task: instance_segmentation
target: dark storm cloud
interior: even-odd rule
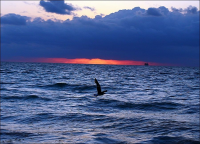
[[[16,25],[26,25],[27,21],[31,18],[28,18],[28,17],[15,14],[6,14],[8,15],[1,16],[1,24],[5,24]]]
[[[162,6],[158,8],[148,8],[148,10],[146,12],[147,15],[152,16],[163,16],[168,14],[169,12],[169,10],[163,6]]]
[[[64,14],[71,15],[71,11],[77,10],[74,8],[74,7],[68,4],[64,3],[64,0],[56,0],[58,1],[52,0],[48,0],[47,2],[43,0],[40,1],[40,6],[42,6],[44,8],[46,12],[49,12],[59,14],[66,15]]]
[[[2,59],[17,57],[46,57],[79,58],[96,58],[109,59],[126,60],[145,61],[161,63],[167,63],[192,66],[199,66],[199,11],[195,12],[194,8],[185,9],[183,13],[179,11],[170,11],[164,7],[155,8],[160,15],[158,16],[155,11],[149,14],[148,10],[137,7],[130,10],[122,10],[103,17],[99,14],[94,18],[90,18],[86,16],[78,17],[74,17],[73,20],[59,21],[60,20],[54,21],[50,20],[46,21],[40,18],[38,18],[28,22],[26,26],[18,27],[11,25],[3,25],[1,30],[2,54]]]
[[[148,8],[147,13],[148,15],[157,16],[161,16],[162,15],[159,10],[160,9],[154,8]]]
[[[88,9],[92,11],[95,11],[95,8],[90,7],[86,6],[83,8]]]

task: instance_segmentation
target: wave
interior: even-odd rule
[[[43,89],[52,90],[62,90],[70,87],[70,85],[66,83],[56,83],[52,84],[45,84],[47,85],[43,84],[39,84],[36,86]]]
[[[149,103],[139,104],[138,106],[143,109],[156,110],[161,110],[159,109],[167,110],[171,110],[179,108],[181,105],[182,107],[182,104],[171,102],[152,102],[154,103]]]
[[[21,71],[21,73],[25,73],[30,74],[36,71],[34,70],[23,70],[25,71]]]
[[[0,72],[3,73],[10,74],[18,72],[16,71],[2,71],[4,72]]]
[[[72,90],[80,93],[85,93],[86,90],[92,90],[96,89],[96,86],[92,85],[78,85],[80,86],[73,87]]]
[[[64,115],[57,116],[57,119],[55,120],[62,120],[60,121],[66,120],[74,122],[74,121],[81,122],[97,122],[97,124],[100,120],[101,122],[103,121],[109,121],[111,118],[107,116],[99,114],[100,115],[96,114],[92,114],[76,113],[68,113]]]
[[[52,100],[50,98],[40,97],[36,95],[29,95],[27,96],[11,96],[1,97],[2,99],[9,100],[42,100],[47,101]]]
[[[6,88],[1,88],[0,86],[0,91],[7,90]]]
[[[122,141],[121,141],[117,139],[108,138],[104,136],[100,136],[93,139],[96,141],[102,143],[116,144],[126,144],[126,142]]]
[[[199,104],[195,105],[191,105],[186,109],[182,111],[185,113],[191,114],[195,113],[199,113],[200,109],[198,108],[200,108]]]
[[[48,118],[48,121],[55,120],[56,116],[51,113],[41,113],[33,115],[32,116],[21,119],[20,122],[23,123],[29,124],[30,123],[37,123],[42,121],[46,121]]]
[[[17,84],[14,82],[0,82],[0,84]]]
[[[54,84],[44,86],[47,87],[65,87],[69,85],[66,83],[56,83]]]
[[[99,102],[97,102],[100,106],[107,107],[113,107],[121,109],[134,109],[151,110],[174,110],[180,107],[181,105],[182,107],[182,104],[171,102],[160,102],[144,103],[138,103],[126,102],[117,100],[101,99],[100,98]]]
[[[101,122],[104,121],[108,121],[112,118],[107,117],[109,116],[101,115],[93,115],[89,114],[73,113],[69,113],[60,115],[56,115],[53,113],[38,113],[40,114],[35,114],[28,117],[26,117],[20,120],[19,122],[24,124],[24,123],[28,124],[33,123],[38,123],[43,121],[46,122],[47,120],[50,121],[63,121],[80,122],[97,122],[97,124],[100,120]]]
[[[200,142],[200,141],[196,141],[196,140],[189,139],[182,137],[178,137],[162,136],[157,136],[159,137],[154,137],[152,140],[139,143],[136,144],[140,144],[152,143],[167,144],[199,144]]]
[[[165,75],[170,75],[174,73],[170,72],[161,72],[158,74]]]
[[[52,89],[61,90],[64,88],[70,90],[74,92],[82,93],[84,92],[85,94],[85,91],[90,90],[96,89],[96,85],[88,85],[74,84],[60,83],[53,83],[55,84],[47,85],[40,86],[38,87],[43,87],[48,89]]]
[[[62,83],[53,83],[55,84],[43,85],[39,85],[39,87],[50,88],[63,88],[70,87],[81,86],[79,85],[72,84]]]
[[[16,131],[12,131],[4,129],[1,129],[1,136],[14,136],[23,137],[21,138],[32,136],[36,134],[26,132]],[[6,140],[5,142],[7,143]],[[8,143],[10,143],[9,141]]]

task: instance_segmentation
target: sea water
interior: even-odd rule
[[[144,144],[148,143],[165,144],[187,143],[188,144],[199,143],[199,131],[199,68],[187,67],[142,66],[97,65],[63,64],[21,63],[1,62],[1,123],[1,143],[92,143],[137,143]],[[96,77],[101,86],[102,90],[108,90],[105,95],[96,97],[94,96],[97,92],[94,80]]]

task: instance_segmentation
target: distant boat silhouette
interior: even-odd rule
[[[145,67],[146,66],[150,65],[148,63],[144,63]]]
[[[96,78],[95,77],[95,82],[97,87],[97,91],[98,93],[94,95],[97,96],[105,94],[106,91],[107,93],[107,90],[103,91],[101,91],[101,87]]]

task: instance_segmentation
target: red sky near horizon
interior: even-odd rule
[[[77,64],[97,64],[114,65],[144,65],[145,62],[143,61],[139,61],[123,60],[108,60],[96,58],[92,59],[82,58],[71,59],[63,58],[36,58],[26,59],[22,58],[22,59],[15,60],[15,61],[22,62],[34,62],[51,63],[60,63]],[[151,65],[155,66],[164,65],[162,64],[158,63],[148,62],[150,66]]]

